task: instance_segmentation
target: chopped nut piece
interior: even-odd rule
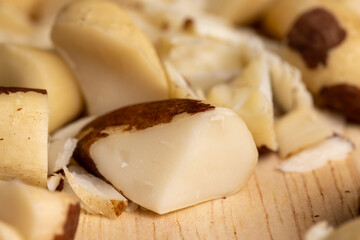
[[[61,12],[52,30],[52,39],[56,47],[68,62],[77,76],[85,97],[89,114],[101,114],[115,109],[119,107],[144,101],[162,100],[168,98],[168,92],[166,78],[160,62],[154,49],[149,41],[133,22],[126,12],[114,3],[108,1],[86,0],[72,2]]]
[[[279,169],[285,172],[308,172],[316,169],[321,167],[325,165],[330,161],[336,161],[345,160],[348,156],[354,149],[354,146],[349,140],[338,137],[332,137],[322,141],[288,158],[285,162],[278,166]]]
[[[91,209],[91,213],[101,214],[106,216],[110,218],[115,218],[120,215],[126,209],[127,205],[127,199],[125,198],[116,190],[110,185],[102,180],[88,173],[83,169],[77,166],[69,166],[69,168],[64,167],[65,176],[70,186],[78,198],[85,204],[87,208]]]
[[[18,45],[12,44],[0,44],[0,85],[11,87],[26,87],[46,89],[48,93],[48,99],[50,112],[49,115],[49,130],[50,132],[72,120],[77,117],[82,109],[82,100],[80,92],[73,74],[63,60],[55,53],[51,51]]]
[[[69,239],[74,239],[77,227],[80,211],[80,206],[78,202],[64,193],[50,192],[44,189],[27,185],[16,181],[10,182],[0,182],[0,205],[2,206],[0,209],[0,220],[15,227],[25,239],[32,240]]]
[[[302,107],[292,111],[281,117],[276,121],[275,126],[276,135],[278,140],[279,146],[279,152],[280,156],[284,158],[291,154],[295,153],[327,138],[335,134],[334,132],[323,118],[317,113],[315,109]]]
[[[217,108],[199,101],[186,99],[175,99],[158,102],[154,102],[135,105],[120,109],[100,117],[87,125],[84,129],[73,157],[90,172],[105,179],[132,201],[157,213],[162,214],[212,199],[225,196],[235,192],[245,185],[257,162],[257,150],[251,135],[243,121],[232,110],[224,108]]]
[[[0,165],[0,179],[7,180],[17,178],[33,185],[46,186],[48,165],[47,158],[48,122],[48,112],[47,95],[45,90],[17,88],[10,88],[0,87],[0,100],[1,104],[0,127],[0,138],[1,136],[0,147],[1,158]],[[22,108],[21,112],[16,110]]]

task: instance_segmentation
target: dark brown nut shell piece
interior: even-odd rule
[[[121,108],[112,112],[106,114],[97,118],[84,127],[80,133],[80,137],[85,131],[86,135],[80,138],[73,155],[74,159],[88,171],[108,182],[99,172],[91,158],[89,151],[93,143],[100,139],[108,136],[108,134],[101,132],[110,127],[118,127],[125,126],[124,131],[141,130],[161,124],[170,123],[175,116],[183,113],[194,114],[215,109],[215,107],[197,100],[185,99],[171,99],[160,101],[143,103]]]
[[[332,13],[325,9],[321,8],[316,8],[302,14],[294,23],[287,36],[288,45],[301,54],[303,59],[309,68],[316,68],[320,65],[326,66],[327,62],[328,52],[333,48],[342,43],[346,37],[346,32],[340,25],[338,21]]]
[[[346,84],[338,84],[336,85],[322,88],[318,94],[315,99],[318,105],[324,107],[328,108],[343,114],[348,118],[346,119],[353,121],[360,122],[360,88],[352,85]]]

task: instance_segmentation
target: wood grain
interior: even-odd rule
[[[275,240],[302,239],[307,229],[315,223],[326,219],[330,224],[337,225],[358,215],[360,187],[359,167],[360,155],[360,128],[356,126],[349,126],[346,131],[346,135],[351,138],[358,148],[351,157],[343,161],[333,162],[320,169],[305,174],[291,173],[283,173],[276,170],[279,160],[276,154],[270,154],[261,158],[255,172],[244,189],[232,196],[226,198],[211,201],[192,207],[161,216],[148,211],[138,210],[131,213],[123,213],[117,220],[110,220],[103,217],[86,214],[81,214],[80,223],[76,236],[76,240],[124,239],[128,240],[135,239],[243,239]]]

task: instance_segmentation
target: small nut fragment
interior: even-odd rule
[[[290,157],[286,159],[286,161],[279,165],[278,169],[285,172],[300,172],[298,173],[308,172],[324,166],[331,161],[336,161],[345,160],[354,149],[354,145],[348,140],[337,136],[335,136],[319,142]]]
[[[91,213],[101,214],[110,218],[115,218],[120,215],[126,209],[127,205],[127,199],[124,197],[116,190],[110,185],[102,180],[86,172],[85,170],[78,166],[69,166],[69,168],[64,167],[65,176],[68,183],[73,191],[76,195],[86,207],[85,209],[91,209]]]
[[[281,117],[276,121],[275,126],[276,134],[279,145],[279,152],[280,156],[284,158],[291,154],[293,154],[325,139],[333,135],[334,133],[332,129],[327,124],[316,111],[315,109],[311,108],[302,107],[294,110]]]
[[[274,122],[274,112],[270,79],[270,72],[269,67],[264,56],[260,56],[252,60],[236,78],[236,79],[227,84],[218,84],[211,88],[207,95],[207,100],[214,104],[231,108],[239,114],[247,125],[254,138],[256,144],[258,148],[264,146],[272,150],[277,150],[278,147],[275,135]]]

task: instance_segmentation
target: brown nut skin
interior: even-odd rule
[[[314,96],[316,100],[315,102],[321,106],[340,112],[350,120],[356,121],[360,122],[360,115],[358,109],[357,103],[360,96],[360,68],[357,66],[360,61],[360,22],[359,15],[352,10],[347,4],[339,1],[313,0],[306,1],[284,0],[282,11],[277,11],[278,17],[281,21],[291,22],[286,29],[282,29],[284,42],[281,52],[284,59],[301,70],[303,79],[307,87]],[[285,8],[285,3],[288,8]]]
[[[215,107],[197,100],[185,99],[170,99],[161,101],[143,103],[124,107],[101,116],[97,118],[84,127],[78,135],[79,141],[73,155],[74,159],[88,171],[98,177],[109,183],[108,181],[98,170],[90,155],[90,151],[91,145],[100,139],[108,136],[108,134],[101,132],[110,127],[120,127],[125,126],[124,131],[135,131],[142,130],[161,124],[166,124],[171,122],[175,116],[183,113],[194,114],[215,109]]]
[[[56,235],[54,238],[54,240],[71,240],[75,239],[75,236],[77,229],[80,213],[80,204],[78,203],[76,204],[70,205],[67,214],[67,219],[66,223],[63,228],[63,233],[60,235]]]
[[[346,37],[346,31],[341,26],[333,14],[324,8],[316,7],[300,15],[293,25],[288,34],[287,37],[289,47],[299,52],[309,68],[316,68],[320,65],[326,66],[329,51],[343,42]]]
[[[358,122],[360,122],[360,88],[352,85],[346,84],[338,84],[336,85],[322,88],[318,95],[315,97],[316,103],[320,106],[325,107],[338,112],[344,114],[348,120]]]

